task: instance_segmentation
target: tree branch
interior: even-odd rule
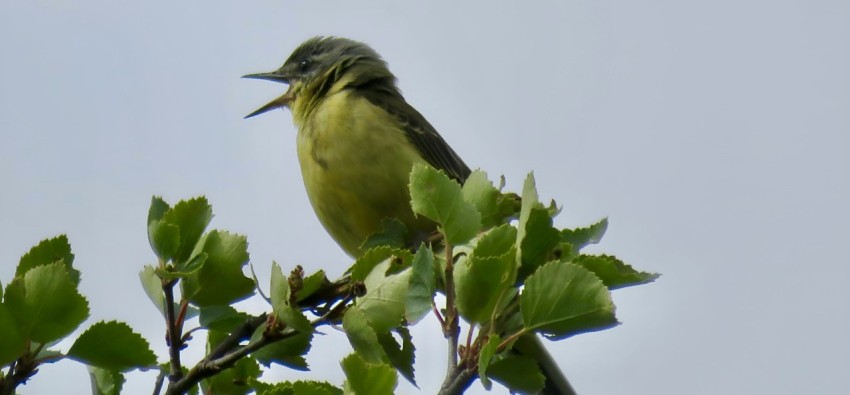
[[[174,301],[173,288],[177,281],[171,280],[169,281],[163,280],[163,288],[165,299],[166,320],[167,332],[166,334],[169,348],[170,364],[170,368],[169,381],[174,382],[182,379],[182,366],[180,361],[181,337],[178,331],[178,325],[174,308]]]

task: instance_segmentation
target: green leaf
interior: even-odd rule
[[[473,204],[481,215],[481,224],[484,229],[488,229],[501,224],[504,217],[503,210],[500,209],[498,201],[501,194],[498,189],[496,189],[488,178],[486,172],[476,169],[470,175],[463,184],[462,193],[464,200]]]
[[[411,171],[410,182],[411,203],[414,212],[438,223],[448,242],[455,245],[468,241],[475,236],[481,227],[481,215],[473,204],[463,200],[460,186],[456,181],[452,180],[444,173],[426,165],[416,164]]]
[[[292,306],[290,302],[294,298],[291,294],[288,278],[284,277],[280,266],[273,261],[271,277],[270,296],[271,297],[273,310],[278,319],[290,327],[297,330],[307,332],[312,332],[313,328],[310,322],[296,306]]]
[[[404,253],[402,252],[404,251],[386,246],[381,246],[365,251],[363,255],[355,261],[350,270],[351,274],[351,279],[353,282],[358,281],[364,281],[378,264],[385,261],[396,254]]]
[[[303,279],[303,284],[302,282],[301,288],[296,294],[298,301],[302,301],[313,294],[317,291],[325,284],[329,282],[325,273],[323,270],[319,270],[319,271]]]
[[[413,259],[411,272],[405,305],[405,319],[408,324],[414,324],[418,322],[431,311],[433,304],[433,298],[436,291],[436,276],[433,253],[430,248],[422,245],[417,251]]]
[[[166,222],[175,225],[179,228],[179,237],[180,245],[173,257],[174,262],[183,262],[189,259],[191,254],[205,229],[208,225],[212,217],[212,209],[205,197],[199,197],[184,201],[180,201],[172,208],[163,214],[162,219]],[[153,211],[153,202],[151,209]]]
[[[250,316],[246,313],[240,312],[228,305],[222,305],[218,306],[209,306],[200,309],[199,323],[203,327],[208,329],[230,333],[245,322]]]
[[[520,246],[525,237],[528,222],[532,208],[543,208],[542,204],[539,201],[533,172],[528,174],[524,182],[524,184],[521,199],[520,215],[517,226],[518,230],[517,239],[517,245]],[[519,263],[521,263],[521,255],[517,257]]]
[[[92,391],[94,395],[120,395],[123,385],[126,380],[121,372],[109,370],[92,366],[88,366],[88,369],[93,387]]]
[[[162,286],[162,280],[158,277],[156,269],[150,265],[146,265],[140,273],[139,272],[140,281],[146,294],[154,305],[161,313],[165,318],[165,298]]]
[[[488,369],[490,378],[499,382],[509,388],[512,392],[527,393],[537,393],[542,390],[545,384],[545,378],[535,360],[525,356],[519,355],[513,355],[492,363]]]
[[[607,218],[603,218],[602,220],[588,227],[573,229],[565,229],[561,231],[561,237],[562,241],[567,242],[574,246],[575,250],[577,251],[590,244],[597,244],[605,234],[608,224]]]
[[[149,225],[158,220],[163,219],[166,213],[171,209],[170,205],[166,202],[159,196],[153,196],[151,200],[151,204],[149,210],[147,221],[148,226]]]
[[[355,353],[348,356],[342,360],[341,364],[347,379],[345,383],[346,393],[351,393],[357,395],[392,395],[397,383],[397,376],[393,367],[387,364],[376,364],[368,363],[361,358],[358,354]]]
[[[553,252],[559,245],[561,237],[560,232],[552,226],[552,219],[549,215],[549,211],[544,208],[531,208],[526,218],[524,232],[525,236],[521,241],[521,257],[522,263],[520,269],[520,280],[533,273],[536,269],[550,260],[554,257]]]
[[[617,321],[614,314],[615,308],[607,288],[595,275],[582,267],[574,264],[554,261],[544,265],[526,280],[524,289],[520,297],[520,306],[524,324],[528,329],[537,331],[553,339],[561,339],[580,333],[605,329],[616,325]]]
[[[230,233],[225,231],[213,230],[206,234],[204,238],[198,242],[198,253],[206,253],[208,257],[202,267],[193,275],[187,277],[181,282],[184,296],[197,306],[223,305],[232,303],[252,295],[255,288],[253,280],[245,276],[242,271],[242,267],[248,262],[247,239],[243,236]]]
[[[24,337],[40,343],[49,343],[68,335],[88,317],[88,303],[84,297],[78,293],[76,283],[68,272],[66,265],[60,262],[47,265],[40,265],[29,270],[21,277],[17,277],[7,286],[4,303],[15,318]]]
[[[254,389],[257,391],[257,395],[342,395],[344,391],[326,382],[308,381],[301,381],[277,383],[273,385],[254,381],[251,383]]]
[[[613,256],[605,255],[581,255],[573,259],[572,263],[579,265],[592,272],[611,290],[636,285],[652,282],[660,276],[658,274],[638,271],[631,266],[625,263]]]
[[[395,273],[391,273],[393,259],[388,259],[378,264],[363,281],[367,291],[365,295],[357,299],[355,308],[363,311],[376,332],[385,332],[397,327],[401,324],[405,313],[408,285],[410,281],[411,270],[407,270]],[[411,255],[407,253],[407,258]]]
[[[207,253],[198,253],[187,261],[178,263],[174,265],[167,265],[163,267],[159,266],[155,269],[157,277],[167,281],[184,278],[194,274],[201,269],[207,258]]]
[[[401,249],[407,247],[408,233],[406,226],[399,220],[395,218],[384,218],[382,221],[382,230],[369,236],[365,242],[360,247],[360,251],[365,251],[375,247],[384,246]]]
[[[370,323],[365,313],[356,308],[349,308],[345,313],[343,317],[343,328],[354,350],[366,361],[372,363],[382,363],[389,360],[382,348],[375,330]]]
[[[402,344],[398,344],[394,336],[389,332],[378,333],[377,338],[389,361],[410,383],[416,386],[414,371],[415,353],[415,348],[409,330],[405,327],[397,327],[394,331],[401,338]]]
[[[267,367],[272,363],[284,365],[296,370],[308,370],[308,366],[306,360],[302,357],[310,350],[313,332],[297,332],[296,334],[270,344],[252,353],[253,357],[262,364]],[[267,327],[264,323],[252,334],[251,343],[259,341]]]
[[[9,363],[15,360],[23,354],[26,349],[27,342],[18,325],[20,325],[5,304],[0,304],[0,340],[0,367],[5,366]]]
[[[148,235],[150,246],[161,262],[168,262],[177,253],[180,243],[179,227],[163,220],[154,220],[148,224]]]
[[[71,247],[69,243],[66,235],[60,235],[54,238],[42,240],[39,244],[33,247],[23,256],[22,256],[16,269],[15,277],[21,277],[29,270],[36,267],[50,264],[61,261],[66,268],[75,286],[79,284],[80,278],[80,272],[73,268],[74,255],[71,251]]]
[[[145,368],[156,364],[156,357],[146,340],[140,335],[136,333],[126,324],[122,322],[112,321],[108,322],[99,322],[93,325],[78,337],[68,352],[68,357],[89,365],[112,371],[125,371],[135,368]]]
[[[497,306],[508,290],[513,285],[516,273],[515,250],[513,243],[515,239],[516,229],[506,224],[493,229],[483,236],[476,247],[468,257],[461,257],[454,267],[455,286],[457,307],[461,316],[469,322],[478,323],[484,323],[490,321]]]
[[[216,394],[239,395],[252,393],[253,389],[249,382],[260,376],[261,372],[259,366],[255,360],[248,358],[242,358],[231,367],[220,372],[202,381],[201,385],[205,393],[210,394]]]
[[[478,374],[483,386],[487,391],[491,390],[492,384],[487,375],[487,371],[496,352],[501,341],[501,339],[497,334],[493,334],[488,339],[486,344],[481,349],[478,362]]]

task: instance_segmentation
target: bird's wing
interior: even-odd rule
[[[397,120],[402,127],[408,139],[417,149],[423,157],[431,166],[444,171],[452,178],[463,184],[471,172],[469,168],[458,155],[439,134],[433,126],[394,89],[366,89],[357,91],[373,104],[381,108]]]

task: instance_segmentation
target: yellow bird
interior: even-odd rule
[[[363,253],[361,246],[368,237],[382,230],[384,219],[398,219],[408,230],[408,245],[413,246],[428,238],[437,228],[435,223],[413,214],[410,204],[409,175],[414,164],[426,163],[445,172],[461,184],[469,177],[470,169],[424,117],[404,99],[396,84],[396,79],[380,56],[367,45],[349,39],[334,37],[317,37],[308,40],[299,46],[279,69],[271,72],[246,75],[245,78],[263,79],[288,84],[289,88],[285,93],[247,116],[252,117],[274,109],[288,107],[298,130],[297,151],[304,183],[311,203],[321,223],[346,253],[357,258]],[[526,334],[516,344],[515,349],[537,361],[548,379],[543,394],[575,394],[568,382],[536,336]]]
[[[286,93],[247,116],[251,117],[281,107],[289,107],[298,130],[297,151],[304,183],[311,203],[321,223],[345,252],[354,257],[361,256],[361,245],[371,235],[381,231],[383,219],[397,219],[407,227],[411,245],[428,237],[437,228],[434,223],[412,213],[408,185],[410,172],[414,163],[427,163],[463,183],[471,172],[467,166],[423,116],[405,100],[396,85],[396,79],[380,56],[367,45],[349,39],[333,37],[317,37],[308,40],[297,48],[281,68],[272,72],[246,75],[245,78],[263,79],[290,84]]]

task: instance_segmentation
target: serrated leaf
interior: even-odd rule
[[[461,316],[469,322],[482,323],[490,321],[500,301],[512,287],[516,276],[516,263],[515,259],[516,251],[513,243],[516,237],[516,229],[509,225],[505,224],[489,231],[482,237],[470,255],[461,258],[455,265],[454,274],[457,308]]]
[[[352,281],[364,281],[367,277],[379,263],[383,262],[391,257],[395,254],[403,252],[402,250],[396,249],[386,246],[381,246],[365,251],[363,255],[357,259],[350,269]]]
[[[349,308],[345,313],[343,317],[343,328],[353,348],[365,361],[373,363],[380,363],[387,362],[388,358],[380,345],[377,334],[375,330],[370,323],[365,313],[356,308]]]
[[[527,225],[526,225],[533,208],[542,208],[542,205],[539,201],[533,172],[528,174],[524,182],[521,200],[520,216],[519,217],[517,226],[518,230],[517,239],[517,246],[521,246],[522,241],[525,237]],[[521,256],[517,257],[519,264]]]
[[[296,293],[297,301],[301,301],[305,299],[313,294],[317,291],[325,284],[330,283],[324,271],[320,270],[315,273],[304,278],[300,290]]]
[[[492,363],[488,369],[490,378],[508,387],[512,392],[525,393],[537,393],[542,390],[545,384],[545,377],[542,373],[536,361],[528,357],[519,355],[513,355]]]
[[[398,334],[402,341],[401,346],[397,343],[395,337],[389,332],[378,333],[377,338],[379,343],[390,362],[401,374],[406,379],[416,387],[414,364],[415,360],[415,349],[410,332],[406,327],[398,327],[393,331]]]
[[[146,294],[154,305],[164,317],[165,315],[165,298],[162,287],[162,281],[158,276],[154,267],[147,264],[139,274],[141,284]]]
[[[478,362],[478,374],[483,386],[487,391],[491,390],[492,384],[487,375],[487,371],[492,360],[497,351],[499,345],[502,339],[496,334],[494,334],[489,337],[487,342],[480,350]]]
[[[65,265],[61,261],[52,264],[37,266],[27,271],[22,277],[18,277],[9,284],[6,290],[4,303],[17,322],[22,335],[27,338],[40,343],[49,343],[68,335],[88,317],[88,303],[84,297],[78,293],[76,284],[69,274]]]
[[[177,253],[180,243],[179,227],[163,220],[154,220],[148,224],[148,233],[149,243],[153,251],[162,262],[168,262]]]
[[[4,366],[20,357],[26,349],[27,342],[19,327],[18,323],[5,304],[0,304],[0,339],[3,339],[0,342],[0,367]]]
[[[553,256],[553,252],[560,242],[561,236],[560,232],[552,226],[552,220],[547,209],[543,208],[533,208],[529,210],[524,222],[524,236],[521,242],[521,255],[520,279],[525,278],[539,267],[549,261]]]
[[[617,321],[614,314],[615,308],[607,288],[593,273],[575,264],[553,261],[542,266],[526,280],[524,289],[520,297],[520,306],[524,325],[529,329],[539,332],[552,339],[561,339],[580,333],[605,329],[616,325]]]
[[[205,197],[199,197],[188,200],[179,201],[173,208],[164,213],[162,218],[165,222],[176,225],[179,229],[179,237],[180,245],[173,257],[174,262],[182,262],[188,260],[200,237],[208,225],[212,217],[212,209]]]
[[[580,255],[572,260],[572,263],[579,265],[594,273],[610,290],[652,282],[660,276],[658,274],[638,271],[631,266],[625,263],[613,256],[605,255]]]
[[[149,225],[155,221],[163,219],[167,211],[171,209],[170,205],[166,202],[159,196],[152,196],[151,203],[148,214],[147,223]]]
[[[384,246],[395,248],[405,248],[409,239],[406,226],[399,220],[395,218],[383,218],[381,225],[382,230],[369,236],[366,240],[360,247],[360,251],[365,251],[375,247]]]
[[[198,248],[197,253],[207,253],[207,258],[202,267],[193,275],[187,277],[181,282],[184,297],[188,299],[197,306],[223,305],[232,303],[252,295],[255,288],[254,281],[245,276],[241,269],[247,264],[249,257],[247,250],[247,240],[245,236],[233,234],[225,231],[213,230],[206,234],[204,238],[198,242]]]
[[[457,308],[460,315],[468,322],[482,324],[490,321],[495,313],[496,307],[512,286],[512,279],[515,268],[514,252],[513,248],[509,253],[501,257],[487,257],[479,258],[471,256],[467,258],[462,258],[456,263],[454,273]]]
[[[408,324],[414,324],[418,322],[432,310],[433,302],[433,298],[436,291],[436,276],[433,253],[430,248],[423,246],[418,249],[416,254],[413,258],[411,272],[405,305],[405,319]]]
[[[292,297],[289,285],[288,279],[284,276],[280,267],[276,262],[273,262],[270,283],[270,297],[272,301],[273,310],[278,319],[291,328],[301,331],[312,332],[313,328],[310,322],[297,307],[290,304]]]
[[[88,370],[90,375],[92,386],[92,393],[95,395],[120,395],[125,379],[121,372],[109,370],[92,366],[88,366]]]
[[[112,371],[118,371],[123,372],[135,368],[144,368],[156,364],[156,357],[147,341],[140,335],[136,333],[126,324],[122,322],[111,321],[109,322],[99,322],[93,325],[78,337],[67,353],[68,357],[89,365]]]
[[[342,360],[341,364],[347,378],[345,384],[346,393],[358,395],[392,395],[397,383],[397,375],[394,368],[388,364],[374,364],[368,363],[355,353],[348,356]]]
[[[326,382],[310,381],[299,381],[270,384],[254,381],[250,384],[257,391],[257,395],[343,395],[342,390]]]
[[[444,173],[426,165],[417,164],[413,167],[410,177],[411,206],[414,212],[438,223],[442,232],[449,243],[456,245],[467,241],[476,235],[481,227],[481,215],[473,204],[463,200],[461,188],[457,182],[451,179]]]
[[[308,366],[306,360],[302,357],[310,350],[313,332],[299,332],[294,335],[272,343],[250,354],[259,362],[267,367],[274,363],[284,365],[296,370],[308,370]],[[259,341],[267,327],[264,323],[252,334],[251,343]]]
[[[464,183],[462,189],[462,195],[464,200],[473,204],[481,215],[481,226],[486,229],[502,224],[504,216],[499,206],[498,199],[500,195],[499,190],[494,187],[492,183],[488,178],[486,172],[476,169],[469,176]]]
[[[561,237],[562,241],[572,244],[576,251],[590,244],[597,244],[602,238],[607,230],[608,222],[608,218],[604,218],[596,223],[584,228],[570,229],[565,229],[561,231]]]
[[[308,381],[296,381],[291,384],[295,395],[341,395],[344,391],[326,382]]]
[[[80,278],[80,272],[73,268],[74,255],[71,250],[71,247],[66,235],[60,235],[53,238],[43,240],[29,250],[26,254],[22,256],[16,269],[15,277],[20,277],[29,270],[35,267],[47,265],[60,261],[65,266],[67,271],[75,286],[79,284]]]
[[[253,387],[248,383],[253,379],[259,377],[261,373],[259,366],[255,360],[248,358],[242,358],[231,367],[220,372],[202,381],[201,384],[205,394],[211,394],[243,395],[253,392]]]
[[[411,270],[387,274],[392,265],[392,258],[379,263],[363,281],[368,293],[356,300],[356,308],[364,312],[376,332],[385,332],[397,327],[401,324],[405,313],[408,285],[410,281]]]

